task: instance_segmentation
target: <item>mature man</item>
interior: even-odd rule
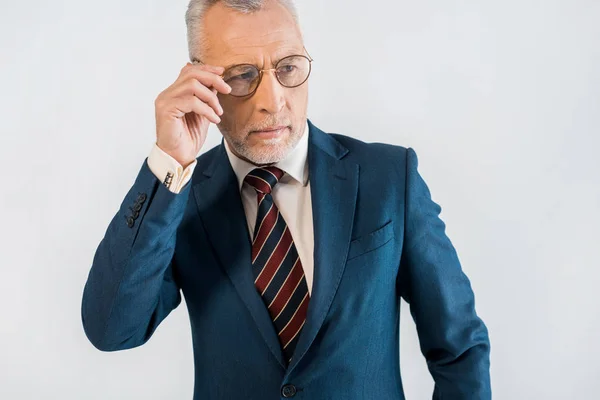
[[[161,322],[185,297],[191,322],[195,365],[194,399],[404,399],[399,364],[399,316],[401,296],[408,301],[417,327],[422,351],[435,382],[434,399],[491,399],[489,368],[490,346],[486,327],[476,313],[473,292],[439,216],[440,209],[417,170],[417,157],[413,149],[383,144],[370,144],[338,134],[326,134],[307,119],[308,80],[312,61],[304,46],[292,0],[191,0],[186,16],[191,62],[184,67],[176,81],[155,100],[157,141],[98,247],[82,298],[82,321],[88,339],[100,350],[113,351],[137,347],[147,342]],[[212,121],[223,135],[223,142],[196,159]]]

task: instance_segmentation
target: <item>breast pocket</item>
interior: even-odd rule
[[[389,242],[394,236],[393,223],[392,219],[382,226],[369,233],[351,241],[350,244],[347,260],[350,260],[366,253],[373,251]]]

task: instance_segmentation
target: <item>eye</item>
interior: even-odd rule
[[[293,72],[298,68],[294,65],[286,65],[278,68],[278,72],[283,73],[291,73]]]
[[[230,82],[250,82],[258,77],[258,72],[255,67],[246,65],[234,67],[224,73],[224,80],[229,83]]]
[[[231,80],[250,80],[254,79],[255,76],[256,75],[251,72],[246,72],[241,74],[232,76],[228,79]]]

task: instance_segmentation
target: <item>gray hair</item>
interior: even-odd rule
[[[227,7],[242,13],[248,14],[260,11],[268,0],[190,0],[185,16],[187,31],[188,49],[190,60],[193,60],[199,53],[205,41],[202,35],[202,23],[204,15],[209,8],[218,3],[222,3]],[[294,18],[295,22],[299,25],[299,20],[296,8],[293,0],[276,0],[288,10]]]

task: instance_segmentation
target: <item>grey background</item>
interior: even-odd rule
[[[308,50],[315,60],[310,83],[309,117],[321,128],[370,141],[382,141],[416,148],[422,173],[442,211],[441,216],[476,293],[476,307],[490,329],[492,345],[492,380],[495,399],[593,399],[600,390],[598,288],[599,284],[600,164],[598,157],[600,118],[600,1],[379,1],[303,0],[298,3]],[[155,141],[154,98],[175,79],[187,59],[184,18],[187,0],[21,1],[2,1],[0,11],[0,58],[1,190],[0,291],[0,399],[190,399],[194,388],[191,337],[185,303],[174,311],[144,347],[116,353],[99,353],[85,338],[79,318],[81,295],[95,249]],[[433,384],[419,350],[415,328],[404,303],[401,324],[401,366],[407,399],[431,399]],[[221,140],[213,126],[203,152]]]

